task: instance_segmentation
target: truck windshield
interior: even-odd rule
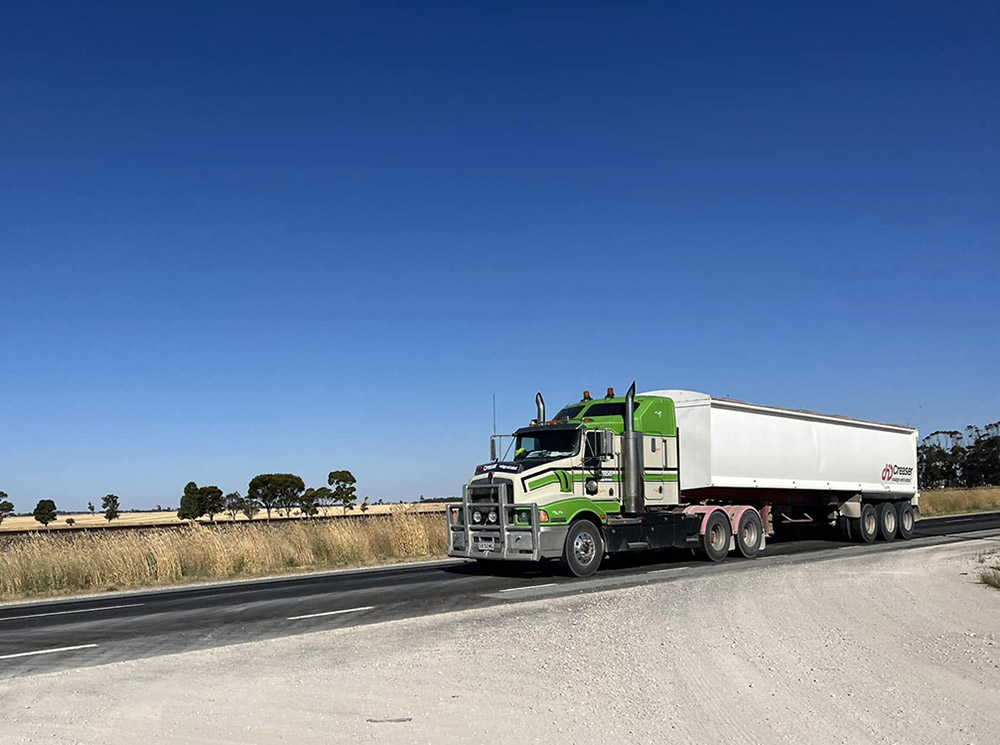
[[[575,429],[566,429],[528,433],[517,435],[515,447],[514,462],[529,460],[551,460],[577,454],[580,442],[580,431]]]

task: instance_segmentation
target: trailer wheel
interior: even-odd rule
[[[604,555],[604,545],[600,530],[595,524],[586,519],[580,519],[570,525],[565,539],[562,563],[574,576],[581,577],[592,576],[597,570]]]
[[[878,519],[875,508],[869,503],[863,503],[861,509],[861,514],[860,518],[851,518],[851,532],[852,536],[857,542],[866,543],[870,543],[874,542],[878,532]]]
[[[895,507],[897,515],[897,529],[899,537],[904,540],[910,539],[913,535],[915,524],[915,515],[912,505],[908,502],[898,502]]]
[[[759,553],[762,541],[763,531],[762,523],[758,513],[755,509],[748,509],[741,515],[736,534],[736,544],[741,555],[746,558],[754,558]]]
[[[841,539],[848,542],[852,540],[851,523],[851,519],[840,514],[837,519],[836,531]]]
[[[728,554],[732,535],[730,523],[724,512],[718,510],[711,513],[707,519],[704,532],[700,537],[700,554],[711,561],[716,562],[722,561]]]
[[[895,506],[890,502],[883,502],[877,507],[878,525],[878,532],[880,537],[887,542],[893,541],[896,537],[898,520]]]

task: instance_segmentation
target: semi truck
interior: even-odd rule
[[[709,561],[722,561],[731,553],[750,559],[766,548],[767,539],[805,523],[824,525],[845,539],[867,543],[911,538],[918,514],[917,453],[918,431],[911,427],[756,404],[684,390],[656,390],[637,394],[634,381],[623,398],[609,388],[604,398],[593,398],[588,392],[548,420],[541,392],[535,396],[536,417],[510,436],[492,436],[490,461],[480,465],[463,489],[462,501],[447,508],[449,555],[484,562],[536,562],[557,558],[575,576],[591,576],[606,556],[627,552],[687,547]]]

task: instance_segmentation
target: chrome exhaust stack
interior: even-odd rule
[[[545,423],[545,404],[542,395],[539,391],[536,395],[535,400],[537,412],[537,424],[541,425]]]
[[[623,512],[629,514],[641,514],[645,512],[644,489],[643,434],[634,430],[634,410],[635,382],[633,382],[625,396],[624,430],[622,440],[622,498]]]

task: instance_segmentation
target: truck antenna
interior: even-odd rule
[[[493,435],[497,435],[496,412],[496,396],[494,392],[493,397]]]

